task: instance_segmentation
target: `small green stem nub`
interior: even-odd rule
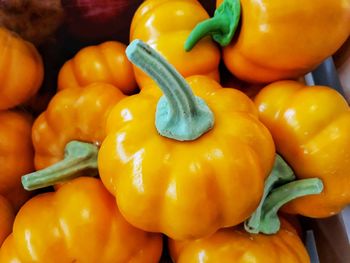
[[[90,143],[86,143],[77,141],[72,141],[66,144],[65,151],[65,156],[63,160],[53,165],[41,170],[22,176],[22,183],[23,187],[27,190],[33,190],[49,186],[75,178],[81,175],[82,171],[90,170],[89,175],[97,175],[97,161],[98,147]]]
[[[317,178],[314,178],[292,181],[296,178],[293,172],[281,157],[277,156],[274,167],[270,175],[266,180],[263,197],[257,209],[245,223],[245,228],[247,232],[255,234],[259,233],[270,234],[274,234],[278,232],[280,228],[280,221],[277,212],[283,205],[297,198],[309,195],[318,194],[322,192],[323,188],[323,184],[321,180]],[[282,185],[275,188],[276,185]]]
[[[190,87],[184,78],[178,73],[174,67],[167,62],[164,58],[148,45],[139,40],[135,40],[126,48],[126,54],[129,60],[151,77],[158,85],[163,92],[164,96],[160,98],[157,107],[155,124],[158,131],[162,136],[180,141],[191,140],[195,140],[214,126],[214,115],[207,105],[204,100],[194,95]]]
[[[196,26],[192,31],[186,41],[184,47],[186,51],[190,51],[196,44],[200,39],[210,34],[214,40],[219,43],[223,47],[228,45],[231,41],[239,23],[241,11],[241,6],[239,0],[225,0],[218,8],[215,12],[213,17],[202,22],[196,25]]]

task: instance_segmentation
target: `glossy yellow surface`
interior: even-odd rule
[[[56,94],[50,102],[47,109],[35,120],[32,131],[32,135],[35,152],[35,166],[37,170],[42,169],[55,163],[63,159],[64,155],[64,150],[67,143],[73,140],[88,142],[99,145],[106,136],[105,129],[104,129],[107,117],[110,110],[118,101],[125,97],[120,90],[109,84],[101,83],[94,83],[83,88],[73,88],[66,89]]]
[[[146,231],[162,232],[175,239],[198,238],[213,233],[219,228],[238,224],[247,218],[256,208],[262,195],[264,180],[269,173],[274,160],[274,145],[268,130],[257,120],[257,111],[252,101],[240,91],[232,89],[223,89],[218,83],[207,77],[201,76],[194,76],[186,79],[196,95],[202,97],[214,113],[215,123],[213,129],[193,141],[182,142],[166,138],[158,134],[155,125],[155,108],[161,93],[158,87],[150,87],[142,90],[140,94],[124,99],[113,108],[107,121],[107,136],[100,148],[98,159],[99,170],[102,181],[110,192],[115,195],[121,212],[128,222]]]
[[[224,61],[229,71],[241,79],[252,82],[269,82],[297,77],[306,73],[314,68],[326,58],[334,53],[350,35],[350,0],[323,0],[311,1],[289,0],[282,1],[278,0],[241,0],[242,12],[241,29],[237,31],[238,37],[228,46],[223,51]],[[217,0],[218,6],[223,0]]]
[[[62,67],[58,76],[58,90],[75,87],[83,87],[96,82],[101,82],[113,85],[119,89],[125,94],[133,94],[137,89],[135,79],[133,73],[132,65],[127,58],[125,54],[126,46],[120,42],[114,41],[108,41],[99,45],[86,47],[82,49],[71,59],[66,62]]]
[[[0,163],[1,167],[0,178],[0,195],[3,195],[12,205],[15,209],[17,211],[22,204],[29,198],[29,193],[24,190],[21,184],[21,176],[34,170],[34,153],[31,139],[32,119],[28,114],[17,111],[10,111],[0,111]]]
[[[174,263],[253,263],[309,263],[310,259],[302,242],[294,230],[287,228],[283,228],[275,235],[252,234],[246,233],[242,228],[238,228],[221,229],[210,237],[188,242],[180,242],[169,239],[169,249]]]
[[[108,193],[99,180],[94,178],[81,177],[65,184],[55,192],[47,193],[36,196],[27,202],[18,213],[15,220],[12,234],[7,238],[0,250],[0,263],[8,263],[27,263],[31,262],[44,263],[70,263],[74,262],[81,263],[123,263],[127,262],[144,263],[158,263],[162,248],[162,235],[147,233],[135,228],[125,221],[115,204],[114,197]]]
[[[0,26],[0,84],[0,110],[12,108],[30,99],[39,89],[43,79],[43,66],[41,57],[35,47],[29,42],[25,41],[14,33]]]
[[[296,213],[311,217],[325,217],[337,213],[345,206],[350,203],[350,114],[349,107],[343,97],[331,88],[321,86],[307,87],[297,82],[291,81],[280,81],[265,87],[254,100],[259,109],[260,119],[269,129],[274,139],[277,150],[294,170],[298,178],[307,178],[316,177],[322,179],[324,186],[324,190],[320,195],[308,196],[296,199],[287,205],[284,209],[289,212]]]
[[[209,18],[208,14],[197,0],[145,0],[135,13],[132,22],[130,32],[130,41],[137,39],[144,41],[157,51],[185,77],[196,75],[206,75],[216,80],[219,80],[219,74],[218,67],[220,59],[220,51],[216,45],[209,37],[201,40],[191,52],[184,51],[184,43],[191,31],[197,23]],[[134,66],[135,75],[140,88],[147,86],[153,81],[138,68]]]

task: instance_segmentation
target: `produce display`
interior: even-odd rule
[[[349,61],[347,49],[350,37],[350,0],[337,1],[329,0],[302,2],[295,0],[200,0],[64,0],[58,1],[8,0],[0,2],[0,205],[0,263],[125,263],[129,262],[156,263],[314,263],[314,255],[305,239],[310,225],[340,213],[350,205],[350,120],[349,100],[332,87],[318,85],[310,86],[305,76],[327,58],[335,55],[335,65],[341,65],[341,76],[346,75],[342,61]],[[344,254],[338,259],[320,259],[321,263],[349,263],[350,255]]]

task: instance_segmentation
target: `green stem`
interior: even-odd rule
[[[214,13],[214,17],[206,20],[196,25],[196,26],[192,31],[186,41],[184,47],[186,51],[190,51],[196,44],[200,39],[208,35],[211,35],[213,39],[217,42],[222,46],[226,46],[230,43],[237,28],[240,18],[241,11],[240,0],[225,0],[218,8]]]
[[[261,218],[262,208],[266,198],[273,188],[277,186],[294,180],[295,176],[292,170],[289,166],[283,159],[280,155],[276,154],[274,165],[272,170],[265,182],[263,195],[259,205],[255,211],[249,219],[249,224],[244,224],[248,232],[253,232],[254,230],[259,228]]]
[[[148,45],[139,40],[135,40],[126,48],[126,54],[129,60],[151,77],[158,85],[163,92],[164,96],[159,99],[156,111],[156,127],[159,133],[165,137],[181,141],[190,140],[194,140],[199,137],[213,127],[214,123],[214,115],[207,105],[204,100],[194,95],[190,87],[184,78],[178,73],[174,67],[167,62],[164,58]]]
[[[274,234],[278,232],[280,228],[280,222],[277,213],[280,208],[287,203],[297,198],[309,195],[317,194],[321,193],[323,189],[323,184],[321,179],[315,178],[306,179],[298,180],[288,183],[273,190],[270,194],[266,199],[262,209],[262,216],[260,226],[260,232],[267,234]]]
[[[277,213],[280,208],[287,203],[297,198],[309,195],[318,194],[322,192],[323,188],[323,184],[321,180],[317,178],[313,178],[293,181],[295,177],[293,172],[283,160],[280,156],[276,161],[273,170],[265,183],[265,187],[263,197],[257,209],[245,223],[245,228],[247,232],[256,234],[260,232],[266,234],[274,234],[278,232],[280,228],[280,222]],[[275,188],[273,188],[277,185],[282,185]]]
[[[41,170],[22,176],[22,183],[23,187],[27,190],[33,190],[46,187],[75,178],[81,175],[82,171],[91,170],[90,175],[97,175],[97,159],[98,147],[90,143],[86,143],[77,141],[72,141],[66,144],[65,151],[65,156],[63,160],[53,165]]]

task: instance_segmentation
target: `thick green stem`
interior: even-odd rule
[[[280,156],[276,161],[273,170],[265,183],[265,187],[263,197],[257,209],[245,223],[245,227],[246,231],[256,234],[259,233],[270,234],[274,234],[278,232],[280,228],[280,221],[277,213],[280,208],[287,203],[297,198],[309,195],[318,194],[322,192],[323,188],[323,184],[321,180],[317,178],[313,178],[293,181],[295,177],[293,172],[283,160]],[[276,188],[274,187],[277,185],[281,185]]]
[[[190,51],[196,44],[200,39],[208,35],[211,35],[213,39],[217,42],[222,46],[227,46],[231,41],[239,23],[241,11],[240,0],[225,0],[218,8],[214,13],[214,17],[197,24],[190,34],[185,43],[184,47],[186,51]]]
[[[152,78],[163,92],[164,96],[158,102],[156,113],[156,127],[159,133],[165,137],[181,141],[190,140],[194,140],[199,137],[213,127],[214,123],[214,115],[207,105],[204,100],[194,95],[186,80],[178,73],[174,67],[167,62],[164,58],[148,45],[139,40],[135,40],[127,47],[126,52],[128,59]]]
[[[266,199],[264,204],[262,208],[262,215],[261,222],[259,227],[261,232],[265,234],[274,234],[278,232],[280,228],[280,221],[277,214],[278,210],[284,205],[289,202],[297,198],[309,195],[312,195],[321,193],[323,189],[323,184],[321,180],[317,178],[306,179],[298,180],[288,183],[273,190],[270,194]]]
[[[46,187],[78,177],[84,171],[90,170],[89,175],[97,175],[97,161],[98,147],[90,143],[86,143],[77,141],[72,141],[67,144],[65,150],[65,156],[63,160],[53,165],[41,170],[22,176],[22,183],[23,187],[27,190],[33,190]]]
[[[261,217],[262,207],[264,203],[266,198],[273,188],[277,186],[294,180],[295,176],[292,170],[289,166],[283,159],[280,155],[276,154],[274,165],[272,170],[265,182],[263,195],[258,207],[249,219],[249,224],[244,224],[248,232],[251,232],[259,228]]]

